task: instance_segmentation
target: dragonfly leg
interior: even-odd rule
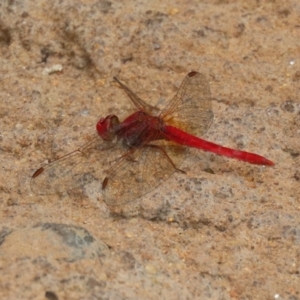
[[[175,170],[175,171],[180,172],[184,174],[186,174],[186,172],[176,167],[176,166],[165,150],[164,148],[158,145],[147,144],[143,146],[145,147],[149,147],[157,149],[161,151],[165,156],[168,160]]]

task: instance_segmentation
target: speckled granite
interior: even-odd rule
[[[1,1],[0,6],[0,204],[0,299],[300,299],[300,168],[299,151],[300,33],[300,1],[126,1],[126,5],[118,2],[102,1]],[[111,79],[116,75],[149,103],[161,107],[172,98],[184,77],[191,70],[201,71],[209,79],[213,98],[214,122],[204,137],[211,141],[264,155],[277,164],[271,168],[261,167],[199,151],[193,150],[181,167],[187,174],[176,173],[157,188],[140,199],[124,206],[108,207],[95,186],[57,195],[36,196],[29,187],[32,173],[49,159],[53,159],[70,152],[89,140],[99,118],[114,113],[122,119],[130,113],[130,101]]]

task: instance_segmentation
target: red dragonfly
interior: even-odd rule
[[[115,77],[113,78],[127,94],[135,106],[137,110],[122,122],[114,114],[100,119],[96,126],[97,133],[93,139],[83,146],[72,152],[40,168],[32,175],[31,184],[33,192],[40,194],[50,194],[63,192],[97,181],[99,185],[99,190],[103,193],[105,201],[108,205],[121,205],[136,199],[147,193],[164,181],[176,171],[180,171],[179,167],[185,157],[187,146],[192,147],[248,162],[254,164],[272,166],[273,162],[262,156],[248,152],[227,148],[202,139],[198,137],[204,134],[212,124],[213,116],[209,84],[204,75],[194,71],[188,73],[175,96],[161,112],[156,108],[147,104]]]

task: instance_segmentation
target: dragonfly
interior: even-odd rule
[[[254,164],[268,166],[275,165],[272,161],[258,154],[225,147],[200,138],[209,128],[213,120],[213,116],[210,86],[204,74],[192,70],[186,76],[173,99],[161,110],[146,103],[140,98],[128,87],[114,76],[113,79],[129,97],[137,111],[130,115],[121,122],[116,115],[112,114],[100,119],[96,125],[96,131],[93,138],[83,146],[68,154],[41,167],[34,172],[31,179],[31,187],[33,192],[39,194],[49,194],[62,193],[77,188],[81,188],[95,182],[99,191],[103,194],[104,200],[107,205],[122,205],[139,198],[157,187],[177,171],[184,172],[179,168],[186,156],[188,147],[195,148]]]

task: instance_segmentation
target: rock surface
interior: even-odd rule
[[[2,1],[0,5],[0,206],[0,299],[300,299],[300,145],[299,141],[300,127],[300,4],[298,0],[278,1],[129,1],[125,4],[107,1]],[[115,75],[148,103],[161,107],[173,97],[185,75],[192,70],[204,73],[210,82],[213,100],[214,121],[204,138],[220,144],[261,154],[276,162],[273,168],[257,166],[199,151],[192,150],[181,167],[187,174],[176,173],[156,189],[130,204],[118,207],[107,207],[96,186],[59,195],[36,196],[30,189],[30,177],[41,164],[72,151],[89,140],[99,118],[114,113],[122,119],[130,113],[130,99],[112,82]]]

